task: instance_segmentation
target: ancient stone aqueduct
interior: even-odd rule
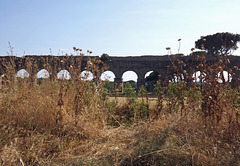
[[[157,56],[151,55],[153,56],[138,56],[118,57],[114,57],[110,56],[109,60],[105,63],[109,66],[109,71],[111,71],[115,74],[114,83],[118,84],[122,83],[122,76],[124,72],[129,71],[133,71],[138,75],[137,83],[138,87],[145,83],[145,75],[147,72],[155,70],[159,72],[161,76],[160,78],[162,82],[166,79],[168,67],[172,65],[171,56],[166,55],[164,56]],[[31,73],[36,77],[36,73],[41,70],[42,69],[46,69],[44,65],[45,64],[55,65],[55,69],[59,72],[59,71],[64,69],[68,70],[71,65],[75,65],[75,63],[80,56],[69,56],[67,61],[64,65],[60,62],[66,58],[66,56],[38,56],[30,55],[28,56],[20,57],[10,56],[6,56],[0,57],[0,73],[1,75],[6,73],[6,63],[14,62],[15,71],[20,71],[18,70],[24,69],[28,70],[26,64],[27,66],[27,60],[31,60],[35,66],[33,66],[39,70]],[[182,56],[178,58],[186,64],[183,69],[187,71],[195,67],[200,61],[192,56]],[[234,66],[238,66],[240,69],[240,56],[229,56],[230,63],[229,67],[234,70]],[[97,56],[82,56],[82,62],[81,71],[85,70],[87,64],[88,58],[100,58]],[[235,80],[237,83],[240,75],[238,71],[237,71],[232,80]],[[207,63],[211,63],[212,59],[211,57],[206,58]],[[55,78],[53,74],[51,74],[54,71],[48,71],[52,77]]]

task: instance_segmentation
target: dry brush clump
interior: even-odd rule
[[[108,116],[107,112],[104,108],[104,102],[102,99],[103,83],[99,79],[102,72],[106,69],[103,63],[97,59],[88,59],[86,69],[93,72],[95,77],[93,81],[86,81],[79,76],[82,62],[81,60],[82,52],[78,60],[72,62],[71,56],[67,56],[62,59],[52,58],[53,60],[45,64],[46,69],[51,72],[49,78],[44,79],[40,85],[35,81],[33,76],[39,70],[30,57],[22,66],[25,66],[30,76],[23,78],[16,78],[15,61],[5,62],[6,72],[1,92],[0,115],[1,113],[0,126],[2,131],[1,138],[1,161],[3,165],[8,165],[10,159],[6,160],[3,156],[8,153],[14,153],[7,150],[16,145],[17,151],[24,163],[28,165],[41,164],[40,159],[44,163],[60,154],[69,147],[67,143],[81,140],[82,141],[87,139],[92,140],[100,138],[106,134],[102,131],[106,126],[106,120]],[[72,63],[69,69],[72,79],[68,80],[64,79],[56,79],[58,63],[63,66],[68,63]],[[32,156],[27,158],[26,152]],[[25,149],[23,146],[32,146]],[[47,150],[53,149],[49,154]],[[32,153],[28,152],[30,147]],[[47,148],[45,152],[44,148]],[[37,143],[34,141],[36,139]],[[35,151],[36,149],[39,153]]]
[[[116,101],[107,100],[103,86],[104,82],[99,79],[106,67],[100,59],[88,58],[86,70],[93,72],[93,81],[84,81],[87,75],[79,77],[82,67],[83,53],[81,49],[74,48],[75,53],[80,57],[74,61],[71,55],[61,59],[57,58],[44,62],[45,69],[50,70],[50,77],[45,79],[39,84],[34,76],[38,70],[37,65],[30,58],[23,62],[22,66],[26,66],[30,76],[26,78],[15,78],[15,61],[3,62],[7,68],[0,95],[1,100],[0,107],[0,165],[135,165],[230,165],[239,164],[240,152],[239,92],[237,88],[231,86],[230,79],[224,80],[223,71],[228,71],[230,78],[238,69],[229,69],[229,60],[227,56],[213,58],[213,63],[208,64],[204,56],[196,56],[197,67],[188,71],[185,70],[186,65],[177,55],[172,57],[168,72],[171,83],[167,82],[163,83],[157,82],[156,87],[157,103],[155,107],[150,108],[147,95],[143,87],[140,94],[142,98],[139,102],[132,88],[128,85],[125,90],[127,97],[126,103],[120,104]],[[56,79],[58,68],[67,66],[72,79]],[[196,71],[200,71],[200,85],[194,76]]]
[[[228,71],[228,78],[234,75],[234,72],[237,72],[237,67],[234,67],[235,71],[229,68],[229,61],[228,56],[224,56],[214,57],[213,61],[207,64],[206,56],[196,56],[196,61],[198,61],[197,67],[186,72],[184,69],[185,64],[181,60],[176,54],[171,61],[173,66],[169,68],[171,74],[175,77],[171,77],[171,82],[162,83],[163,87],[159,84],[156,85],[156,90],[163,89],[160,94],[157,90],[158,100],[155,114],[158,113],[158,119],[151,121],[140,126],[136,136],[137,142],[133,145],[134,149],[132,153],[128,158],[124,160],[123,165],[237,165],[240,163],[239,156],[240,152],[239,113],[239,92],[237,88],[232,86],[230,79],[224,80],[223,71]],[[199,78],[194,77],[196,71],[201,71]],[[166,104],[162,105],[163,94],[165,97]]]

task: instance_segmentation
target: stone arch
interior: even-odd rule
[[[16,73],[16,77],[24,78],[27,77],[28,78],[30,76],[29,71],[28,73],[25,69],[21,69]]]
[[[114,68],[111,69],[111,70],[114,74],[115,75],[114,82],[114,89],[117,90],[121,91],[122,93],[123,89],[123,81],[122,76],[124,72],[124,71]]]
[[[149,76],[151,76],[149,75],[155,71],[152,70],[147,72],[146,72],[144,76],[144,84],[147,90],[147,91],[152,92],[154,91],[154,81],[148,81],[145,79]]]
[[[68,80],[72,77],[71,76],[68,70],[62,70],[57,73],[57,78],[60,79],[64,79]]]
[[[124,88],[124,84],[127,82],[129,82],[132,86],[132,87],[137,89],[138,87],[138,81],[139,75],[135,72],[131,70],[127,71],[126,71],[122,74],[123,86]]]
[[[184,80],[185,76],[184,78],[184,74],[179,74],[181,75],[176,76],[178,75],[173,75],[169,78],[168,82],[171,83],[178,83],[180,81]]]
[[[87,70],[85,70],[81,72],[80,77],[81,79],[85,81],[89,81],[93,80],[94,77],[92,72]]]
[[[150,75],[153,71],[153,70],[146,72],[145,76],[143,77],[145,78]]]
[[[36,78],[49,78],[50,76],[49,72],[45,69],[40,69],[42,70],[38,71],[36,76],[38,77]]]
[[[137,82],[138,78],[138,74],[134,71],[130,70],[129,71],[125,71],[122,75],[122,78],[124,82],[127,81],[133,80],[133,81]]]
[[[3,88],[4,78],[6,78],[6,74],[0,74],[0,90]]]
[[[106,71],[104,71],[101,75],[100,79],[104,81],[106,80],[110,80],[108,81],[113,82],[115,78],[116,78],[114,73],[112,71],[108,70]]]
[[[218,82],[220,83],[227,82],[231,82],[232,80],[232,75],[228,72],[224,70],[222,74],[219,72],[218,75]]]
[[[206,76],[206,74],[200,71],[195,71],[192,76],[193,80],[193,82],[200,84],[203,82],[204,82],[204,78],[203,78],[205,74]]]

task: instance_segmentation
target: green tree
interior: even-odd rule
[[[195,47],[202,50],[206,50],[210,55],[227,55],[231,53],[238,48],[237,45],[237,44],[240,40],[240,35],[238,34],[234,34],[226,32],[222,33],[217,33],[212,35],[202,36],[201,39],[197,40],[195,43]]]
[[[132,88],[136,90],[137,86],[137,84],[134,80],[131,80],[127,81],[123,83],[124,85],[125,86],[128,82],[130,84]]]
[[[107,81],[106,83],[105,81],[104,88],[106,88],[108,92],[108,93],[112,93],[114,90],[114,82]]]
[[[136,97],[136,92],[134,88],[133,88],[129,82],[127,82],[124,87],[124,91],[129,101],[129,104],[131,104],[135,101]]]
[[[162,111],[163,107],[164,95],[164,91],[161,85],[161,82],[159,81],[157,81],[156,85],[155,83],[155,88],[154,88],[157,95],[158,100],[157,101],[157,110],[156,115],[158,115],[158,113]]]
[[[108,61],[110,57],[108,54],[104,53],[103,53],[100,58],[100,60],[102,60],[104,62]]]
[[[146,82],[153,81],[155,82],[159,80],[159,73],[158,72],[154,70],[151,74],[150,72],[150,75],[146,77],[145,81],[146,79]]]
[[[144,97],[148,98],[147,97],[147,91],[144,85],[141,85],[140,88],[139,93],[138,93],[141,98],[142,98],[142,102],[144,102]]]

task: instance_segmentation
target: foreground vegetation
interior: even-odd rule
[[[79,71],[71,72],[72,80],[57,80],[45,79],[39,85],[30,78],[15,81],[15,71],[12,64],[7,65],[9,69],[0,94],[0,165],[7,165],[240,165],[240,116],[239,103],[240,105],[238,86],[231,87],[229,82],[222,83],[218,80],[223,78],[221,74],[229,62],[226,57],[216,59],[216,63],[210,66],[204,63],[204,57],[196,57],[202,58],[202,62],[198,66],[198,70],[202,71],[200,78],[202,83],[199,87],[193,80],[191,82],[181,81],[180,77],[184,74],[186,78],[193,79],[194,70],[187,73],[181,69],[182,62],[178,62],[177,58],[172,60],[174,72],[176,77],[172,83],[165,84],[158,82],[155,86],[155,92],[157,96],[157,101],[155,105],[149,106],[149,100],[143,86],[138,94],[141,100],[136,100],[136,94],[129,83],[125,88],[127,98],[126,102],[121,102],[117,97],[109,99],[104,88],[104,83],[97,79],[92,82],[84,81],[78,77],[74,77]],[[103,68],[99,68],[101,60],[89,60],[88,69],[100,74]]]

